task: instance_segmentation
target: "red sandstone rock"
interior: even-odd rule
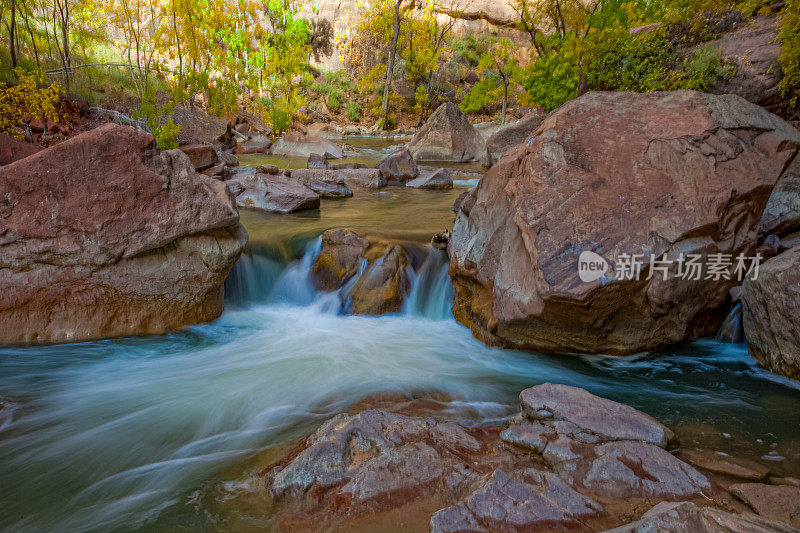
[[[2,134],[0,134],[0,165],[6,165],[23,158],[41,151],[41,148],[33,144]]]
[[[668,93],[591,93],[568,103],[542,123],[533,141],[508,152],[461,204],[450,242],[451,271],[457,290],[453,315],[486,342],[553,352],[634,353],[715,333],[724,318],[726,294],[736,280],[678,279],[676,261],[680,254],[701,254],[700,263],[708,263],[710,254],[752,255],[757,245],[756,228],[772,188],[800,146],[800,133],[776,116],[734,95],[717,96],[680,91]],[[612,266],[604,279],[583,283],[578,275],[578,257],[584,250],[601,254]],[[622,254],[640,254],[643,265],[641,279],[616,280]],[[650,257],[673,260],[667,281],[658,273],[648,281]]]
[[[159,333],[188,324],[196,324],[216,318],[223,310],[223,282],[247,239],[232,198],[223,183],[195,172],[188,157],[178,150],[159,152],[151,135],[128,127],[107,124],[0,169],[0,299],[0,342],[57,342],[136,334]]]

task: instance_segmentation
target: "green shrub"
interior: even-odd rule
[[[361,109],[360,105],[356,102],[351,101],[347,103],[346,108],[346,112],[348,119],[354,122],[359,121],[361,114]]]
[[[779,84],[779,88],[783,96],[790,99],[790,105],[795,108],[795,115],[800,114],[800,0],[787,0],[783,11],[781,27],[778,36],[778,41],[783,45],[779,57],[784,76]]]
[[[531,104],[544,108],[549,111],[557,108],[567,101],[577,96],[580,76],[579,64],[578,41],[573,35],[569,35],[557,44],[558,49],[548,55],[540,57],[522,72],[520,82],[526,92],[525,98],[520,102],[524,105]]]

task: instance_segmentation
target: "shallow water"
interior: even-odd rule
[[[423,242],[446,221],[446,194],[409,190],[422,196],[398,194],[387,202],[367,199],[351,208],[345,203],[324,205],[317,217],[277,217],[242,213],[253,243],[227,283],[227,310],[218,321],[169,335],[28,348],[0,346],[0,529],[31,531],[99,531],[174,526],[191,529],[213,529],[213,520],[197,496],[199,487],[225,477],[230,469],[267,447],[311,432],[319,423],[369,395],[387,392],[440,392],[453,398],[444,409],[465,424],[496,424],[516,409],[519,390],[546,381],[575,385],[639,408],[677,429],[685,445],[691,443],[750,458],[783,456],[787,460],[773,463],[776,471],[800,475],[800,386],[758,368],[743,344],[724,344],[706,340],[678,350],[622,358],[554,356],[487,348],[451,318],[448,308],[450,293],[443,256],[433,250],[413,277],[412,291],[402,314],[377,317],[345,316],[339,294],[317,294],[308,283],[308,270],[320,242],[315,238],[326,226],[346,225]]]

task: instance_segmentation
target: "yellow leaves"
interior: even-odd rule
[[[57,120],[58,118],[55,106],[61,93],[61,87],[55,83],[39,87],[39,78],[34,74],[28,74],[18,68],[15,72],[20,82],[16,85],[0,84],[0,132],[23,139],[23,119],[28,116],[45,121],[49,119]]]

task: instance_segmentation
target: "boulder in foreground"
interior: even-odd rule
[[[159,151],[151,135],[129,127],[107,124],[0,169],[0,337],[0,342],[53,342],[85,340],[112,336],[156,333],[215,319],[223,310],[223,282],[242,250],[247,235],[238,222],[237,208],[224,183],[197,173],[188,157],[181,150]]]
[[[469,121],[465,114],[452,102],[447,102],[440,105],[418,132],[414,136],[408,145],[411,154],[417,161],[454,161],[461,162],[476,161],[480,159],[485,149],[485,140]]]
[[[687,91],[664,93],[590,93],[566,104],[543,122],[532,141],[507,152],[461,203],[450,242],[451,271],[457,291],[453,315],[487,343],[541,351],[628,354],[715,334],[727,313],[726,294],[737,283],[733,264],[723,267],[724,275],[712,276],[706,266],[699,277],[677,275],[681,256],[708,266],[720,254],[727,258],[752,257],[758,244],[757,225],[774,184],[800,148],[800,133],[778,117],[734,95],[717,96]],[[578,274],[578,261],[583,251],[599,254],[609,267],[602,277],[585,283]],[[665,260],[666,271],[650,269],[651,260]],[[642,266],[637,277],[634,260]]]
[[[266,479],[267,490],[280,507],[276,520],[286,529],[303,530],[312,527],[335,530],[366,529],[401,517],[409,530],[422,530],[427,526],[434,532],[601,530],[630,521],[632,516],[662,500],[676,500],[714,504],[721,495],[704,476],[662,448],[672,433],[655,420],[634,409],[569,386],[543,384],[521,392],[522,413],[507,420],[510,427],[533,433],[539,428],[544,438],[544,452],[510,442],[499,428],[467,428],[451,422],[372,409],[353,414],[340,414],[328,421],[275,464],[258,474]],[[745,519],[729,514],[730,523],[749,523]],[[606,417],[604,421],[590,420],[581,413]]]

